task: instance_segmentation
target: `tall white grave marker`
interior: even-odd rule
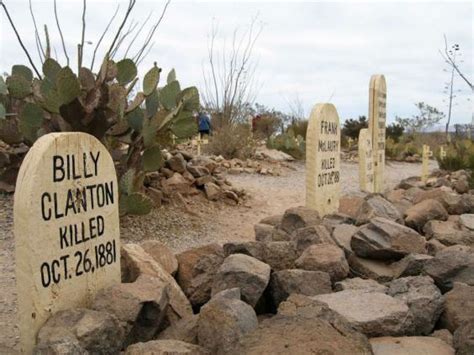
[[[38,330],[51,314],[70,307],[87,306],[98,290],[120,282],[120,245],[117,178],[113,161],[105,147],[94,137],[84,133],[53,133],[41,137],[33,146],[25,157],[19,172],[14,200],[14,224],[16,255],[16,272],[21,352],[30,354],[33,348]]]
[[[374,174],[372,141],[370,133],[368,129],[361,129],[359,132],[358,144],[359,166],[359,182],[361,191],[367,192],[371,193],[374,192]]]
[[[429,160],[432,155],[432,151],[431,153],[430,148],[428,145],[423,145],[422,158],[422,169],[421,180],[424,184],[427,181],[429,173]]]
[[[340,131],[339,118],[335,106],[331,104],[317,104],[313,109],[310,116],[307,132],[306,141],[306,206],[316,210],[323,216],[337,211],[339,206],[340,182]]]
[[[385,147],[386,114],[386,99],[387,95],[385,77],[382,75],[372,75],[370,82],[369,93],[369,131],[371,132],[373,147],[374,179],[374,192],[383,192],[384,188]]]

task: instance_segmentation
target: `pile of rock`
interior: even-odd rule
[[[455,187],[469,177],[464,171],[447,176],[443,175],[429,181],[428,186],[413,179],[403,180],[398,188],[384,195],[375,194],[341,199],[341,212],[321,218],[316,211],[303,207],[291,208],[282,215],[265,218],[255,226],[255,241],[228,243],[222,246],[213,244],[191,249],[175,255],[161,243],[149,241],[141,245],[127,244],[122,247],[122,284],[102,290],[92,302],[90,309],[67,310],[52,316],[39,333],[37,351],[56,353],[65,351],[111,353],[122,350],[127,354],[157,353],[236,354],[299,353],[372,354],[403,353],[474,354],[474,252],[472,248],[474,239],[474,194],[458,193]]]
[[[147,174],[145,182],[148,194],[151,195],[158,206],[163,202],[169,201],[174,195],[179,194],[184,197],[189,196],[204,195],[209,201],[222,201],[232,204],[240,204],[246,197],[246,192],[242,189],[234,188],[226,177],[226,170],[219,164],[222,160],[215,157],[211,158],[202,156],[194,156],[184,151],[174,151],[171,153],[165,152],[165,162],[163,167],[157,172]]]

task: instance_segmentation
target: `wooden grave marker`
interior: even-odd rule
[[[424,184],[427,181],[429,173],[429,160],[432,155],[432,151],[431,151],[429,146],[427,145],[423,145],[422,158],[422,169],[421,180]]]
[[[114,163],[106,148],[93,136],[83,133],[52,133],[38,139],[28,152],[19,171],[14,199],[14,223],[19,326],[21,352],[29,354],[33,349],[38,331],[49,316],[58,311],[73,307],[87,306],[100,289],[116,284],[121,282],[120,259],[120,244],[118,187]]]
[[[204,145],[208,144],[209,142],[208,138],[203,138],[201,133],[199,133],[196,139],[195,137],[191,142],[193,146],[197,146],[197,155],[200,156],[201,154],[201,146]]]
[[[359,182],[361,191],[370,193],[374,192],[374,173],[372,139],[370,133],[368,129],[361,129],[359,132],[358,145],[359,167]]]
[[[339,117],[336,109],[334,105],[326,103],[327,104],[317,104],[312,111],[309,120],[306,138],[306,206],[313,209],[317,210],[321,216],[336,212],[339,206],[340,182],[340,130]]]
[[[382,75],[372,75],[369,88],[369,130],[371,134],[373,147],[374,180],[374,192],[383,192],[384,188],[385,149],[386,117],[386,99],[387,95],[385,77]]]

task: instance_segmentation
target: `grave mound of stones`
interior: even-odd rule
[[[227,354],[270,353],[335,353],[378,354],[430,352],[434,354],[472,354],[474,350],[474,215],[474,193],[468,186],[469,173],[465,171],[450,173],[436,171],[423,183],[418,176],[401,181],[398,187],[383,194],[368,194],[364,197],[344,196],[337,212],[323,216],[308,207],[290,208],[281,215],[267,217],[255,225],[255,240],[206,245],[174,254],[164,245],[154,241],[121,246],[121,283],[104,288],[95,295],[88,307],[68,309],[52,315],[39,331],[35,353],[116,353],[123,350],[127,354],[160,353]]]

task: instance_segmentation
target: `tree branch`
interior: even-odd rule
[[[136,0],[129,0],[129,4],[124,17],[111,44],[107,52],[106,51],[106,56],[109,56],[117,41],[120,35],[123,28],[127,21],[129,16],[133,9],[136,3]]]
[[[34,24],[35,32],[36,43],[38,54],[40,58],[41,63],[43,63],[43,59],[45,56],[45,52],[40,39],[36,21],[34,14],[34,12],[32,6],[32,2],[33,1],[29,0],[29,8],[33,23]]]
[[[115,12],[108,23],[99,40],[97,43],[93,53],[93,55],[91,63],[91,70],[93,70],[93,68],[97,51],[104,37],[108,31],[111,24],[115,18],[119,10],[120,6],[118,4]]]
[[[66,57],[67,62],[67,66],[69,66],[69,56],[68,56],[64,40],[64,38],[60,25],[57,10],[57,4],[56,0],[54,0],[54,10],[55,18],[57,26],[61,39],[63,50]]]
[[[81,38],[80,49],[78,55],[78,74],[80,70],[82,66],[84,48],[84,44],[86,25],[86,19],[85,21],[86,13],[86,0],[83,0],[83,4],[82,21],[82,33]]]
[[[2,6],[11,26],[14,31],[17,38],[30,63],[37,75],[40,80],[42,78],[33,61],[20,36],[17,30],[5,4],[1,1],[0,0],[0,5]]]

